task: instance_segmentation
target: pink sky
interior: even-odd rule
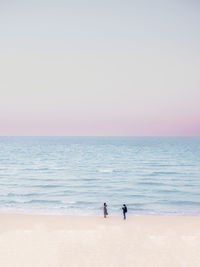
[[[0,5],[0,29],[1,33],[0,54],[0,135],[125,135],[200,136],[200,55],[199,51],[200,43],[199,30],[200,26],[199,7],[198,3],[184,3],[177,1],[166,1],[156,2],[150,6],[148,1],[140,3],[130,1],[125,4],[121,1],[95,2],[91,4],[78,0],[79,5],[61,2],[50,3],[47,10],[45,0],[39,2],[31,1],[25,5],[16,4],[13,0]]]

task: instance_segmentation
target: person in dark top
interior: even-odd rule
[[[108,214],[107,209],[107,205],[108,204],[104,203],[104,210],[103,208],[104,212],[104,217],[105,219]]]
[[[123,204],[122,208],[124,220],[126,220],[126,218],[127,208],[125,204]]]

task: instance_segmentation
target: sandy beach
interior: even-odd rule
[[[125,266],[161,266],[190,267],[200,266],[200,216],[195,216],[191,217],[187,216],[131,216],[124,222],[121,217],[115,216],[106,219],[96,216],[77,216],[43,215],[7,214],[0,214],[0,266],[5,267],[41,267],[106,266],[112,267]]]

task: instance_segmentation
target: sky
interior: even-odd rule
[[[87,1],[83,0],[61,1],[30,0],[28,1],[0,0],[0,136],[21,135],[108,136],[200,136],[200,2],[196,0],[140,0],[117,0]]]

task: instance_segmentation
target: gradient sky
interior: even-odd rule
[[[142,135],[159,136],[200,136],[200,2],[196,0],[178,0],[138,1],[131,0],[81,1],[50,1],[38,0],[20,1],[8,1],[0,0],[0,135],[129,135],[138,136]]]

